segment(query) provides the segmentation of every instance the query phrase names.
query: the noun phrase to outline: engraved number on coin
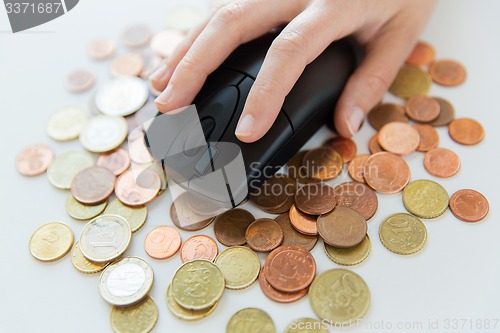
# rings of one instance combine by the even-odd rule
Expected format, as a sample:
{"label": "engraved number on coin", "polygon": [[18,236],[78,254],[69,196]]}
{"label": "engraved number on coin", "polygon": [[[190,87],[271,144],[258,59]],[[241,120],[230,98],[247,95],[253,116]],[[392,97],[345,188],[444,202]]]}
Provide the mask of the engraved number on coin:
{"label": "engraved number on coin", "polygon": [[391,217],[387,222],[387,223],[392,226],[391,231],[397,234],[402,232],[406,233],[413,232],[413,230],[407,221],[403,219],[396,217]]}
{"label": "engraved number on coin", "polygon": [[355,283],[353,282],[350,274],[345,273],[340,280],[336,280],[331,286],[330,288],[333,293],[335,297],[334,305],[340,307],[345,308],[350,306],[352,298],[360,296],[361,291],[355,287]]}

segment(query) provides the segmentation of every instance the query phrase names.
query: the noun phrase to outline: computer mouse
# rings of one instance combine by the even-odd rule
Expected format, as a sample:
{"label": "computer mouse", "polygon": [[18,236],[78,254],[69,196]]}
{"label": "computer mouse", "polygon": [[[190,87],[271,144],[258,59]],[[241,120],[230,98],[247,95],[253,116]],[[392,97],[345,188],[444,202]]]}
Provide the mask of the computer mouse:
{"label": "computer mouse", "polygon": [[[235,130],[249,92],[255,80],[270,46],[279,33],[279,29],[238,47],[208,78],[193,102],[198,119],[182,119],[182,112],[177,114],[178,120],[164,119],[165,114],[159,113],[146,132],[146,143],[157,160],[161,159],[170,180],[174,180],[186,189],[204,197],[225,207],[234,207],[255,191],[264,180],[270,177],[292,157],[321,126],[332,122],[336,102],[348,79],[359,63],[362,55],[359,48],[352,39],[343,39],[335,42],[328,46],[323,53],[307,66],[284,102],[283,106],[270,130],[259,140],[253,143],[242,143],[235,135]],[[172,148],[173,141],[177,141],[177,148]],[[211,174],[214,178],[209,180]]]}

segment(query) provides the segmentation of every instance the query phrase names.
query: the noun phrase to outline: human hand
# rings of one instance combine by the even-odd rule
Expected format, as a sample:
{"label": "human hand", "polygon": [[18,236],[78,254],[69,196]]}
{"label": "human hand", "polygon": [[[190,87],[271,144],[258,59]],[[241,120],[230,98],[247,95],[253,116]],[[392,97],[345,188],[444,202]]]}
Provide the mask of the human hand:
{"label": "human hand", "polygon": [[367,112],[381,100],[402,64],[413,48],[431,13],[435,0],[410,1],[406,0],[235,0],[218,10],[202,24],[190,32],[185,40],[157,71],[150,78],[154,88],[162,92],[156,100],[157,108],[164,113],[190,104],[203,85],[208,75],[216,69],[239,45],[258,37],[275,27],[288,23],[272,44],[248,97],[236,130],[236,135],[242,142],[253,142],[261,138],[273,124],[285,99],[306,66],[325,50],[333,41],[352,34],[365,49],[366,53],[365,59],[348,81],[334,111],[334,122],[340,136],[350,137],[357,132]]}

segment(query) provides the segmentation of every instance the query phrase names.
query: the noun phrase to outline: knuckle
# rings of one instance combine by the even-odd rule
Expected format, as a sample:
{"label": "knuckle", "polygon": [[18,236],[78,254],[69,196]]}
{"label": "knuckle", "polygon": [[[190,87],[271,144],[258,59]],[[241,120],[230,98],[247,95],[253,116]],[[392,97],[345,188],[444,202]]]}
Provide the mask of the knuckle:
{"label": "knuckle", "polygon": [[238,1],[234,1],[217,10],[213,17],[214,20],[219,22],[225,25],[229,25],[233,24],[237,22],[242,18],[243,12],[243,5]]}
{"label": "knuckle", "polygon": [[195,70],[199,70],[199,63],[196,59],[192,52],[187,52],[184,56],[179,64],[179,66],[182,70],[191,71]]}
{"label": "knuckle", "polygon": [[258,96],[258,98],[262,98],[266,99],[270,97],[275,97],[276,93],[279,88],[280,83],[279,81],[275,79],[270,77],[270,78],[261,79],[259,82],[255,81],[254,88],[255,96]]}
{"label": "knuckle", "polygon": [[285,30],[273,41],[272,46],[273,50],[282,53],[286,53],[284,54],[299,52],[307,48],[306,41],[303,35],[300,31],[294,30]]}
{"label": "knuckle", "polygon": [[377,73],[373,72],[375,73],[370,73],[366,74],[365,79],[364,77],[365,84],[370,92],[372,93],[374,97],[377,97],[383,95],[388,89],[391,83],[387,78],[387,76],[382,73]]}

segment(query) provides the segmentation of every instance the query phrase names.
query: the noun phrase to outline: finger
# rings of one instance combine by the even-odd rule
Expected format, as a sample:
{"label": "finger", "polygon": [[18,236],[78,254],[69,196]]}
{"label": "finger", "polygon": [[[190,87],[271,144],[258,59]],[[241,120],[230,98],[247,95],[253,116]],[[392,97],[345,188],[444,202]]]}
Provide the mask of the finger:
{"label": "finger", "polygon": [[290,20],[301,11],[304,0],[279,0],[270,2],[266,0],[235,0],[217,11],[212,17],[175,68],[166,88],[155,101],[159,111],[167,112],[190,104],[203,85],[208,75],[218,67],[231,53],[236,47],[265,33],[274,27]]}

